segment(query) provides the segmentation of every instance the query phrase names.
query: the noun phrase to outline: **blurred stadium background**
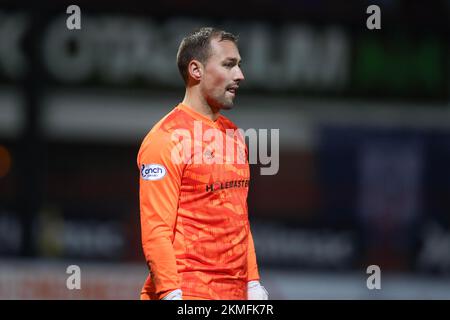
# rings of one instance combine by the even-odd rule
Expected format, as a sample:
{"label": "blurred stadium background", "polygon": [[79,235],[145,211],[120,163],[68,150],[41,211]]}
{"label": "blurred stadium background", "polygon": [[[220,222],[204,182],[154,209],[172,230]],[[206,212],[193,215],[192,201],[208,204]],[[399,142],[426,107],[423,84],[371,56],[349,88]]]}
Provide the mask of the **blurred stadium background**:
{"label": "blurred stadium background", "polygon": [[[66,9],[70,2],[46,1],[26,5],[16,1],[2,1],[0,5],[0,299],[137,299],[147,272],[140,243],[137,154],[141,140],[154,123],[182,99],[184,92],[175,64],[176,46],[189,29],[212,24],[239,34],[245,77],[234,109],[226,114],[242,128],[280,129],[280,170],[276,176],[260,176],[258,164],[253,166],[248,207],[263,281],[273,299],[450,299],[450,68],[449,25],[450,1],[421,1],[393,0],[375,1],[287,0],[229,1],[225,2],[168,0],[144,5],[131,2],[80,1],[82,30],[66,29]],[[373,3],[381,6],[381,30],[366,29],[366,8]],[[81,290],[66,289],[66,268],[73,264],[81,266]],[[366,268],[373,264],[381,266],[381,290],[368,290]]]}

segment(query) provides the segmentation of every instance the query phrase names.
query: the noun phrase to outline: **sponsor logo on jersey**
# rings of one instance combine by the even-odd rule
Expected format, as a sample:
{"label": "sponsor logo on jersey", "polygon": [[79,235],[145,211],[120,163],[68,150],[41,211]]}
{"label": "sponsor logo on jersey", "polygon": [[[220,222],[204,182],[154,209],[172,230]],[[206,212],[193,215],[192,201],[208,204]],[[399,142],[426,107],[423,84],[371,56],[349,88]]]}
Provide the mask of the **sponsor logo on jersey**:
{"label": "sponsor logo on jersey", "polygon": [[218,190],[226,189],[231,188],[248,188],[249,184],[249,180],[231,180],[233,181],[219,182],[215,182],[206,186],[206,192],[210,192]]}
{"label": "sponsor logo on jersey", "polygon": [[147,180],[159,180],[163,178],[166,174],[166,169],[164,166],[157,164],[142,164],[141,169],[141,175],[142,179]]}

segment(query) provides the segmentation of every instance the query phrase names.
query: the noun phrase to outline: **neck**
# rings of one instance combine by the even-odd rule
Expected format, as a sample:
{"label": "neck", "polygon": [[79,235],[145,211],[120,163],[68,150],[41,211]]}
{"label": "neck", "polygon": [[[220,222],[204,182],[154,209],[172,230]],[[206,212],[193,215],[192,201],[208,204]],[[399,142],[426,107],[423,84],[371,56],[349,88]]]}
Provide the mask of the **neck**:
{"label": "neck", "polygon": [[198,92],[198,88],[194,87],[186,89],[185,97],[181,103],[188,106],[195,111],[203,115],[213,121],[214,121],[218,118],[220,114],[220,110],[214,110],[207,102],[202,95]]}

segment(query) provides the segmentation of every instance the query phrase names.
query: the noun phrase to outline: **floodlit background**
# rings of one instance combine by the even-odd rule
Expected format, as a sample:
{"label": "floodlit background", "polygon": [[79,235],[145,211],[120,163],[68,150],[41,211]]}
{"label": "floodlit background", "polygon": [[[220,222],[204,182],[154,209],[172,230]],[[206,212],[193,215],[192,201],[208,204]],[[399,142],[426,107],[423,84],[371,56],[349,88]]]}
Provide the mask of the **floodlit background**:
{"label": "floodlit background", "polygon": [[[137,153],[142,139],[153,125],[183,99],[184,89],[174,61],[181,37],[198,26],[213,25],[238,34],[245,77],[233,110],[225,113],[243,129],[280,129],[280,166],[277,175],[262,176],[259,165],[252,165],[249,210],[262,279],[272,299],[450,299],[450,72],[449,25],[450,1],[400,1],[262,0],[224,2],[167,0],[162,3],[135,4],[131,2],[77,1],[81,9],[81,30],[66,29],[66,7],[72,3],[61,1],[41,1],[35,5],[3,0],[0,6],[0,299],[137,299],[147,273],[140,242]],[[381,30],[366,29],[367,7],[377,3],[381,9]],[[67,290],[67,267],[77,264],[81,270],[81,290]],[[370,264],[381,268],[381,290],[369,290],[366,285]]]}

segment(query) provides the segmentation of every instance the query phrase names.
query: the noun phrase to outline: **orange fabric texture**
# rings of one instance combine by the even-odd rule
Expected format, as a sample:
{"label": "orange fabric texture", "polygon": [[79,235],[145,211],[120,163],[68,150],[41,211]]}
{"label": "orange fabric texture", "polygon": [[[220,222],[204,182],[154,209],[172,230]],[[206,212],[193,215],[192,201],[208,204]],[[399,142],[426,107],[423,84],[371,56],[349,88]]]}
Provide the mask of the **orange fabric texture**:
{"label": "orange fabric texture", "polygon": [[[141,299],[161,299],[172,290],[182,289],[183,295],[203,299],[247,299],[247,281],[259,279],[255,250],[248,219],[247,198],[250,175],[246,146],[241,136],[237,135],[233,136],[230,144],[226,137],[226,129],[238,129],[232,122],[222,115],[215,121],[210,120],[187,106],[180,104],[154,126],[144,139],[138,154],[137,162],[141,172],[140,183],[140,208],[142,245],[146,261],[150,271],[141,292]],[[228,150],[233,149],[237,155],[239,148],[245,151],[243,162],[235,160],[227,163]],[[161,168],[155,179],[147,179],[146,172],[151,164]],[[193,139],[213,127],[219,134],[211,138]],[[223,140],[223,150],[217,147],[219,140]],[[223,159],[222,163],[214,163],[218,159]],[[205,159],[200,163],[194,160]]]}

